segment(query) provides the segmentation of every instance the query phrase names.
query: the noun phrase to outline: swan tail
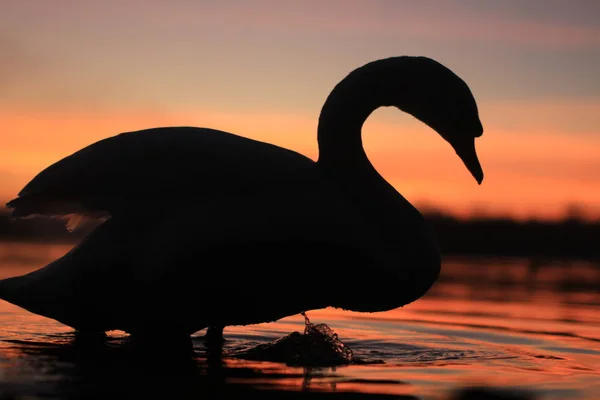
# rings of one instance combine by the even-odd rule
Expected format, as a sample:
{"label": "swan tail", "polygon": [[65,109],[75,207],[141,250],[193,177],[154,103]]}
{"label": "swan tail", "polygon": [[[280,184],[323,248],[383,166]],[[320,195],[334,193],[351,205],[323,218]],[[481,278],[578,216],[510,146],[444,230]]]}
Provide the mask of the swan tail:
{"label": "swan tail", "polygon": [[46,216],[51,217],[64,216],[70,214],[79,213],[85,211],[81,205],[77,203],[61,201],[55,201],[37,196],[30,196],[26,195],[15,198],[6,204],[7,208],[11,209],[11,217],[16,219],[27,218],[38,216]]}
{"label": "swan tail", "polygon": [[48,271],[46,270],[57,262],[55,262],[38,270],[23,275],[7,278],[0,280],[0,299],[19,307],[32,313],[54,319],[61,322],[66,308],[61,296],[62,294],[52,282],[48,282],[44,277]]}
{"label": "swan tail", "polygon": [[13,305],[21,308],[31,313],[54,319],[60,322],[63,308],[59,303],[58,307],[53,298],[48,296],[44,289],[40,287],[34,282],[32,283],[29,274],[20,276],[8,278],[0,280],[0,299],[5,301]]}
{"label": "swan tail", "polygon": [[12,210],[10,216],[13,219],[29,219],[37,217],[43,217],[62,220],[65,221],[66,229],[70,232],[99,220],[104,221],[109,214],[101,212],[91,213],[85,209],[81,203],[73,202],[40,200],[38,197],[25,195],[15,198],[7,203],[6,207]]}
{"label": "swan tail", "polygon": [[24,296],[20,296],[22,284],[22,277],[12,277],[0,280],[0,299],[1,299],[15,305],[21,306],[22,301],[19,300]]}
{"label": "swan tail", "polygon": [[6,207],[11,210],[11,218],[17,219],[18,218],[25,218],[35,214],[39,213],[39,207],[35,207],[37,202],[31,200],[27,195],[23,197],[18,197],[6,203]]}

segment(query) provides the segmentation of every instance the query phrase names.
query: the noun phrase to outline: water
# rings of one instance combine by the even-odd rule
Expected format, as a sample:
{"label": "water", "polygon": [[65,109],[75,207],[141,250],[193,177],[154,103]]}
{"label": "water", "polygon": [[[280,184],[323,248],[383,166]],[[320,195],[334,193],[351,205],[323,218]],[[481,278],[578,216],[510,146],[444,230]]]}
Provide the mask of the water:
{"label": "water", "polygon": [[[166,360],[150,351],[141,354],[132,352],[126,334],[112,331],[105,343],[93,346],[81,344],[68,327],[0,301],[0,398],[105,398],[125,394],[138,397],[198,398],[208,393],[219,396],[247,396],[259,388],[263,397],[277,389],[277,396],[310,392],[309,397],[318,397],[324,392],[353,392],[402,395],[420,399],[447,399],[454,391],[471,386],[490,386],[507,390],[524,390],[537,399],[598,399],[600,393],[600,267],[589,263],[568,261],[541,264],[519,259],[470,259],[446,259],[440,280],[424,298],[404,308],[384,313],[363,314],[327,309],[307,313],[313,323],[327,323],[358,357],[383,360],[383,364],[355,365],[332,368],[300,368],[277,363],[228,359],[216,360],[207,359],[201,331],[193,339],[196,355],[193,359]],[[65,253],[69,245],[20,244],[0,243],[0,277],[28,272]],[[225,350],[237,351],[304,329],[304,317],[297,315],[269,324],[226,328]]]}

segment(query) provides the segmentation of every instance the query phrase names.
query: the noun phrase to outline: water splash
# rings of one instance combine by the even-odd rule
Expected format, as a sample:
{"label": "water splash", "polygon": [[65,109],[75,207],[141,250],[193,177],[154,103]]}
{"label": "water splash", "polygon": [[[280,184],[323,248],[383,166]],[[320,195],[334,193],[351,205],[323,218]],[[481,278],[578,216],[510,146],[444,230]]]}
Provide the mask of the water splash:
{"label": "water splash", "polygon": [[351,348],[342,342],[334,331],[324,323],[316,325],[310,322],[306,314],[302,313],[305,319],[305,326],[304,333],[295,332],[271,342],[258,345],[252,348],[230,353],[227,356],[251,360],[280,362],[296,366],[333,366],[355,364],[382,364],[382,360],[368,360],[355,356]]}

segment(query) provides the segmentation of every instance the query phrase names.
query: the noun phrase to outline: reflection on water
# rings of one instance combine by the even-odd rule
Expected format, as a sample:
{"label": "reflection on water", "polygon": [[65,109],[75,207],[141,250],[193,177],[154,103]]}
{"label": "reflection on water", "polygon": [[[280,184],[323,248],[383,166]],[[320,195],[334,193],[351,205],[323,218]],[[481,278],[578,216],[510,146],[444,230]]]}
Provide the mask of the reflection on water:
{"label": "reflection on water", "polygon": [[[494,386],[499,388],[528,390],[539,399],[596,399],[600,390],[600,269],[597,265],[580,262],[514,259],[447,259],[440,280],[424,298],[402,309],[379,314],[361,314],[328,309],[309,312],[310,319],[316,323],[326,322],[359,357],[384,360],[384,364],[356,365],[333,368],[299,368],[276,363],[209,357],[199,334],[193,339],[195,355],[164,354],[159,343],[141,352],[121,332],[113,332],[103,341],[75,337],[70,328],[0,301],[0,395],[4,398],[107,398],[118,394],[138,397],[193,398],[209,395],[242,397],[260,389],[261,397],[272,395],[281,398],[284,389],[287,397],[310,393],[309,398],[323,394],[354,392],[402,395],[406,398],[447,399],[455,388],[471,386]],[[34,269],[63,254],[70,248],[66,245],[17,245],[0,243],[0,277],[12,276]],[[300,314],[271,324],[226,328],[225,351],[238,351],[304,329],[304,320]]]}

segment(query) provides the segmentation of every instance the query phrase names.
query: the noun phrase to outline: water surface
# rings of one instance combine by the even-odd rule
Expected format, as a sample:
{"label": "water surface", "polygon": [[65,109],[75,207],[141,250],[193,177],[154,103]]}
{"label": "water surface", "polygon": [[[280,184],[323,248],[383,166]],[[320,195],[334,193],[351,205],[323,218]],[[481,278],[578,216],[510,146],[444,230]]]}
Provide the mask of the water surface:
{"label": "water surface", "polygon": [[[308,312],[313,323],[327,323],[359,357],[383,360],[382,364],[348,366],[332,368],[298,368],[276,363],[226,359],[208,360],[200,332],[194,338],[195,358],[168,361],[151,351],[141,354],[131,351],[126,334],[112,331],[106,341],[90,345],[75,337],[70,328],[0,301],[0,395],[9,398],[104,398],[127,394],[134,396],[166,396],[170,398],[198,398],[206,394],[247,396],[253,390],[260,390],[263,396],[277,389],[279,398],[284,393],[308,394],[353,392],[402,395],[420,399],[446,399],[453,391],[470,386],[491,386],[506,389],[525,390],[537,399],[598,399],[600,393],[600,267],[586,262],[544,260],[456,258],[445,260],[441,279],[425,297],[403,308],[385,313],[361,314],[330,309]],[[0,243],[0,277],[18,275],[37,268],[65,253],[70,245]],[[271,324],[226,328],[226,350],[235,350],[274,340],[293,331],[303,331],[304,319],[299,314]]]}

